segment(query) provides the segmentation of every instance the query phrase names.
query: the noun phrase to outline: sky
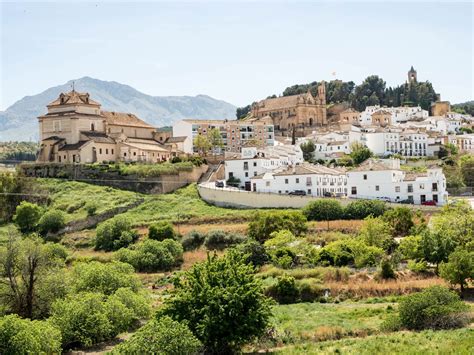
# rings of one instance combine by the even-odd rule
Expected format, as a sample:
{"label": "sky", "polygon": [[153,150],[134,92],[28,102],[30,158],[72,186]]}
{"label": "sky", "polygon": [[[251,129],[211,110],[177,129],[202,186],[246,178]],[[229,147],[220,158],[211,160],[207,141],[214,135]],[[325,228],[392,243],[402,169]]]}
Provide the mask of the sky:
{"label": "sky", "polygon": [[473,6],[472,2],[330,2],[249,1],[243,2],[218,1],[170,2],[33,2],[0,2],[0,111],[27,95],[34,95],[54,86],[85,76],[127,84],[147,94],[160,96],[205,94],[241,106],[283,91],[287,86],[314,81],[338,79],[360,83],[369,75],[376,74],[383,78],[389,87],[404,83],[411,64],[418,70],[418,81],[430,80],[443,99],[455,103],[474,99],[473,58]]}

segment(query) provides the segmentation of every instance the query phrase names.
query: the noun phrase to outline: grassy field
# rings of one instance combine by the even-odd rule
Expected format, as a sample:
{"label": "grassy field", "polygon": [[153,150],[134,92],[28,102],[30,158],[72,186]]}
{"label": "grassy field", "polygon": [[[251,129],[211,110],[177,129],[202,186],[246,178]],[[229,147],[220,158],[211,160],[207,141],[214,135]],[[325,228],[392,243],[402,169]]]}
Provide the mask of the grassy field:
{"label": "grassy field", "polygon": [[287,354],[378,354],[447,354],[468,355],[473,354],[474,344],[474,329],[470,328],[442,331],[401,332],[371,336],[363,338],[354,338],[316,343],[315,342],[281,348],[277,350],[278,353]]}
{"label": "grassy field", "polygon": [[87,217],[86,204],[93,204],[97,207],[96,214],[102,213],[114,208],[128,205],[143,197],[138,193],[79,182],[56,179],[39,179],[40,184],[46,188],[50,194],[51,204],[51,208],[58,209],[66,213],[66,222],[83,219]]}

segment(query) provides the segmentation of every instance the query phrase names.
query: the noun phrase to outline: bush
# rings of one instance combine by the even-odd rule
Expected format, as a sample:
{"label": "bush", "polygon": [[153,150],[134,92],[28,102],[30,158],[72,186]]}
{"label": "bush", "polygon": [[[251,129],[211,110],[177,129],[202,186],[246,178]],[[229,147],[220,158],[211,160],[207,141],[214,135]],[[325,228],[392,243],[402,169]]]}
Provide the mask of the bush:
{"label": "bush", "polygon": [[221,230],[214,230],[209,232],[206,236],[204,243],[207,249],[213,250],[211,249],[221,250],[232,245],[238,244],[242,243],[245,239],[245,237],[239,234],[233,233],[227,233]]}
{"label": "bush", "polygon": [[325,288],[320,284],[313,279],[304,279],[297,282],[297,286],[299,294],[299,302],[313,302],[322,300],[324,296]]}
{"label": "bush", "polygon": [[303,212],[309,221],[318,221],[335,220],[342,219],[344,215],[342,206],[337,200],[327,199],[318,199],[318,200],[311,202],[305,207],[304,206]]}
{"label": "bush", "polygon": [[406,207],[396,207],[385,212],[382,219],[390,225],[392,229],[395,236],[400,236],[402,237],[408,235],[410,231],[414,226],[413,218],[414,214],[410,208]]}
{"label": "bush", "polygon": [[41,217],[38,223],[38,228],[39,232],[43,235],[50,233],[56,233],[65,226],[65,216],[63,212],[59,210],[53,210],[49,210],[44,213]]}
{"label": "bush", "polygon": [[461,291],[462,293],[464,291],[464,287],[467,286],[467,279],[474,279],[474,252],[469,252],[468,250],[464,250],[462,247],[458,247],[454,252],[450,254],[447,263],[441,263],[440,268],[440,276],[454,285],[460,285]]}
{"label": "bush", "polygon": [[29,233],[35,231],[38,223],[40,219],[43,212],[41,207],[34,203],[30,203],[23,200],[16,208],[16,212],[12,220],[17,224],[19,228],[22,233]]}
{"label": "bush", "polygon": [[270,258],[266,251],[264,246],[252,239],[249,239],[243,243],[238,245],[235,249],[243,255],[243,259],[247,264],[251,264],[256,267],[261,266],[269,262]]}
{"label": "bush", "polygon": [[423,252],[421,243],[423,238],[420,236],[408,236],[404,238],[399,242],[398,250],[401,254],[404,260],[418,260],[423,258]]}
{"label": "bush", "polygon": [[0,318],[0,353],[6,355],[29,354],[58,354],[62,353],[61,344],[61,333],[59,329],[54,326],[48,321],[32,321],[28,319],[23,319],[16,315],[9,315]]}
{"label": "bush", "polygon": [[346,238],[330,243],[319,250],[319,259],[321,264],[326,265],[339,266],[354,265],[358,268],[368,266],[376,266],[381,258],[384,254],[384,251],[380,248],[373,246],[369,246],[362,241],[351,238]]}
{"label": "bush", "polygon": [[183,273],[181,278],[175,280],[174,288],[169,298],[165,300],[164,315],[168,315],[175,320],[186,322],[193,333],[203,344],[207,353],[231,353],[239,350],[242,345],[262,335],[267,328],[271,313],[268,299],[263,295],[263,291],[260,281],[256,279],[253,273],[253,267],[244,263],[240,254],[231,249],[224,257],[210,256],[206,262],[195,264],[192,269]]}
{"label": "bush", "polygon": [[385,319],[381,325],[381,330],[384,332],[393,332],[398,331],[402,329],[402,326],[401,321],[399,316],[395,314],[391,314]]}
{"label": "bush", "polygon": [[124,216],[119,215],[100,224],[98,226],[96,230],[96,234],[95,249],[109,251],[115,250],[126,247],[138,239],[138,234],[132,230],[130,221]]}
{"label": "bush", "polygon": [[74,292],[98,292],[107,295],[111,295],[121,288],[129,288],[135,291],[138,291],[141,285],[139,280],[135,274],[132,266],[128,264],[119,262],[103,263],[93,261],[88,263],[84,262],[76,263],[73,268],[72,275],[72,284]]}
{"label": "bush", "polygon": [[206,235],[197,231],[193,230],[187,234],[182,238],[181,243],[185,251],[194,250],[199,248],[203,244],[206,237]]}
{"label": "bush", "polygon": [[168,270],[181,264],[183,260],[183,249],[181,244],[174,240],[166,239],[162,242],[149,239],[141,243],[132,246],[128,248],[123,248],[116,252],[115,256],[118,260],[132,265],[137,271],[144,272],[154,272]]}
{"label": "bush", "polygon": [[391,260],[387,257],[386,256],[382,258],[380,265],[380,277],[383,279],[392,279],[396,278],[395,271],[393,270],[393,266]]}
{"label": "bush", "polygon": [[179,355],[183,354],[190,355],[199,353],[202,345],[185,324],[173,320],[169,317],[165,316],[158,319],[152,320],[142,327],[136,332],[126,341],[113,349],[112,354],[144,354],[167,355]]}
{"label": "bush", "polygon": [[384,214],[387,209],[385,202],[377,200],[359,200],[348,203],[344,210],[344,219],[364,219],[369,216],[378,217]]}
{"label": "bush", "polygon": [[294,277],[286,275],[277,278],[277,282],[274,286],[270,286],[265,293],[273,298],[281,304],[287,304],[296,303],[299,298],[299,293]]}
{"label": "bush", "polygon": [[413,272],[418,273],[423,273],[427,272],[428,268],[427,262],[424,260],[417,261],[415,260],[409,260],[407,266],[408,269]]}
{"label": "bush", "polygon": [[389,253],[393,251],[397,245],[392,235],[392,230],[389,224],[385,222],[379,217],[375,218],[369,215],[364,221],[364,223],[359,232],[359,237],[363,240],[365,244],[376,247],[380,248]]}
{"label": "bush", "polygon": [[404,297],[399,304],[399,315],[402,326],[410,330],[433,329],[446,329],[462,327],[469,323],[470,320],[468,315],[469,307],[461,301],[458,295],[445,287],[439,286],[433,286],[422,291]]}
{"label": "bush", "polygon": [[252,238],[262,243],[269,238],[272,233],[282,230],[288,230],[296,236],[301,236],[307,231],[306,218],[301,212],[297,211],[286,212],[274,211],[268,212],[258,212],[248,226],[248,237]]}
{"label": "bush", "polygon": [[165,239],[176,239],[177,236],[171,223],[166,221],[161,221],[151,225],[149,228],[148,237],[151,239],[161,241]]}
{"label": "bush", "polygon": [[88,216],[92,216],[96,214],[98,207],[97,203],[93,202],[89,202],[85,205],[85,209],[86,211]]}

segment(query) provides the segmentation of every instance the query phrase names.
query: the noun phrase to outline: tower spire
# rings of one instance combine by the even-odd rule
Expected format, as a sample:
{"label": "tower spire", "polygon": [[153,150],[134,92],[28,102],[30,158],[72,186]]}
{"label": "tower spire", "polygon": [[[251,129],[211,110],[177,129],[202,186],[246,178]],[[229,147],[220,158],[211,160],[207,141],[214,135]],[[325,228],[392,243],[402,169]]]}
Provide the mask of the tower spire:
{"label": "tower spire", "polygon": [[72,81],[72,92],[75,92],[75,81]]}

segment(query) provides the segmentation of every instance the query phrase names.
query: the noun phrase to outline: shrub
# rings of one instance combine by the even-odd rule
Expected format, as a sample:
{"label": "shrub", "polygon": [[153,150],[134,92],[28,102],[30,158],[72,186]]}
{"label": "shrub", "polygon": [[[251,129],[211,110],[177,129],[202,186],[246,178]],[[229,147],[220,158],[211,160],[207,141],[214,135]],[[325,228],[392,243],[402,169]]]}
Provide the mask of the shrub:
{"label": "shrub", "polygon": [[93,202],[89,202],[85,205],[85,209],[86,211],[88,216],[92,216],[96,214],[98,207],[97,203]]}
{"label": "shrub", "polygon": [[396,247],[396,243],[392,235],[392,230],[389,224],[383,221],[380,217],[376,218],[369,216],[364,221],[364,223],[359,232],[359,237],[368,245],[377,247],[389,252],[393,251]]}
{"label": "shrub", "polygon": [[19,228],[22,233],[29,233],[35,231],[42,214],[42,208],[36,204],[24,201],[22,201],[16,208],[16,212],[12,220],[17,224]]}
{"label": "shrub", "polygon": [[209,232],[206,236],[204,243],[207,249],[212,249],[221,250],[229,246],[241,243],[245,240],[245,237],[239,234],[233,233],[227,233],[221,230],[214,230]]}
{"label": "shrub", "polygon": [[399,244],[398,249],[405,260],[417,260],[423,258],[423,252],[421,243],[422,241],[422,237],[417,235],[418,236],[408,236],[402,239]]}
{"label": "shrub", "polygon": [[98,226],[96,230],[96,236],[95,249],[97,250],[101,249],[107,251],[117,250],[118,249],[129,245],[138,239],[138,234],[132,230],[130,221],[124,216],[119,215],[100,224]]}
{"label": "shrub", "polygon": [[54,326],[48,321],[32,321],[28,319],[23,319],[16,315],[9,315],[0,318],[0,353],[6,355],[29,354],[59,354],[62,352],[61,345],[61,333],[59,329]]}
{"label": "shrub", "polygon": [[249,239],[243,243],[239,244],[235,249],[243,255],[243,259],[247,264],[251,264],[256,267],[261,266],[269,262],[270,258],[266,251],[264,246],[252,239]]}
{"label": "shrub", "polygon": [[402,329],[402,324],[399,316],[395,314],[390,314],[383,322],[381,325],[381,330],[384,332],[393,332],[398,331]]}
{"label": "shrub", "polygon": [[181,243],[183,247],[186,251],[198,249],[203,244],[206,237],[206,235],[197,231],[193,230],[187,234],[182,238]]}
{"label": "shrub", "polygon": [[266,294],[270,296],[276,300],[281,304],[287,304],[296,303],[299,298],[299,293],[294,277],[286,275],[282,276],[277,278],[277,282],[275,285],[271,286],[267,289]]}
{"label": "shrub", "polygon": [[384,257],[383,257],[380,263],[380,277],[383,279],[392,279],[396,278],[395,271],[393,270],[393,266],[391,260],[386,256]]}
{"label": "shrub", "polygon": [[327,199],[319,199],[310,203],[302,210],[308,220],[310,221],[314,220],[315,221],[338,220],[343,218],[343,209],[341,205],[337,200]]}
{"label": "shrub", "polygon": [[324,295],[325,288],[320,284],[313,279],[304,279],[297,282],[297,286],[299,294],[299,300],[302,302],[313,302],[318,301],[323,299]]}
{"label": "shrub", "polygon": [[49,210],[44,213],[41,217],[38,223],[38,228],[41,234],[45,235],[49,233],[56,233],[65,226],[65,216],[63,212],[59,210],[53,210]]}
{"label": "shrub", "polygon": [[149,228],[148,237],[151,239],[161,241],[165,239],[176,239],[177,236],[171,223],[166,221],[161,221],[151,225]]}
{"label": "shrub", "polygon": [[319,251],[319,259],[322,264],[337,266],[355,265],[356,267],[373,266],[377,265],[380,259],[384,253],[382,249],[373,246],[369,246],[362,241],[351,238],[346,238],[330,243]]}
{"label": "shrub", "polygon": [[80,262],[75,264],[73,268],[72,287],[73,285],[74,292],[98,292],[108,295],[112,294],[121,288],[129,288],[137,292],[140,287],[140,281],[134,273],[133,267],[128,264],[119,262],[103,263],[94,261],[90,262]]}
{"label": "shrub", "polygon": [[422,291],[404,297],[399,304],[399,310],[400,320],[403,327],[413,330],[430,329],[445,329],[461,327],[466,325],[469,321],[469,317],[467,313],[469,309],[460,299],[459,296],[445,287],[439,286],[433,286]]}
{"label": "shrub", "polygon": [[351,202],[345,207],[344,212],[344,219],[363,219],[369,216],[378,217],[384,214],[387,209],[385,202],[378,200],[358,200]]}
{"label": "shrub", "polygon": [[417,261],[413,260],[409,260],[407,266],[408,269],[413,272],[418,273],[424,273],[427,271],[428,267],[427,262],[423,260]]}
{"label": "shrub", "polygon": [[199,353],[202,345],[185,324],[173,320],[169,317],[165,316],[158,319],[152,320],[142,327],[136,332],[126,341],[113,349],[112,354],[144,354],[167,355],[179,355],[183,354],[190,355]]}
{"label": "shrub", "polygon": [[116,252],[115,256],[120,261],[128,263],[134,267],[137,271],[146,272],[153,272],[167,270],[182,263],[183,259],[183,249],[180,243],[174,240],[166,239],[162,242],[149,239],[141,243],[132,246],[128,248],[123,248]]}
{"label": "shrub", "polygon": [[269,211],[267,212],[261,212],[257,213],[249,224],[248,229],[248,236],[262,243],[269,238],[272,233],[282,230],[288,230],[296,236],[301,236],[307,231],[306,219],[302,213],[298,211],[287,211],[283,212],[279,211]]}
{"label": "shrub", "polygon": [[268,299],[264,296],[261,283],[253,276],[253,267],[243,262],[240,254],[231,249],[224,257],[210,256],[206,262],[195,264],[192,269],[183,273],[181,278],[175,280],[174,288],[169,298],[165,300],[164,315],[168,315],[175,320],[187,322],[187,324],[196,337],[204,344],[206,352],[213,353],[231,353],[238,350],[244,344],[262,335],[269,324],[270,310]]}

